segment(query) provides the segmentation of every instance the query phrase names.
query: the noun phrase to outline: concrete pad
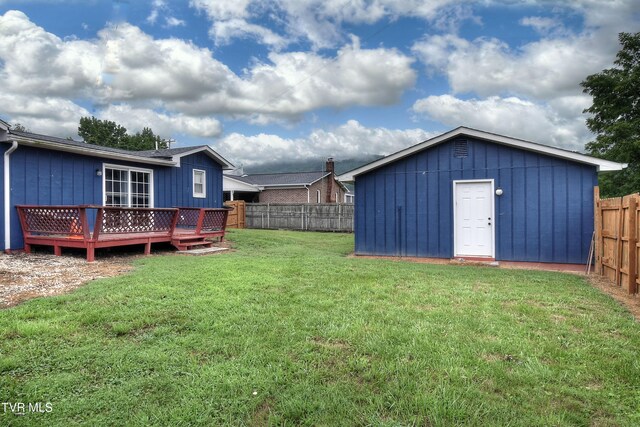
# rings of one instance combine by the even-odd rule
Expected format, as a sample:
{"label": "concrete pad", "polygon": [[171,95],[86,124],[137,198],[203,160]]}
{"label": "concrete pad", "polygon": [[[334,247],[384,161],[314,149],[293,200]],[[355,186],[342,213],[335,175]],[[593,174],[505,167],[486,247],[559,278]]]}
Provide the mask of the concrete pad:
{"label": "concrete pad", "polygon": [[214,247],[210,247],[212,248],[205,248],[195,249],[184,251],[177,251],[176,254],[189,255],[205,255],[209,254],[228,250],[228,248]]}

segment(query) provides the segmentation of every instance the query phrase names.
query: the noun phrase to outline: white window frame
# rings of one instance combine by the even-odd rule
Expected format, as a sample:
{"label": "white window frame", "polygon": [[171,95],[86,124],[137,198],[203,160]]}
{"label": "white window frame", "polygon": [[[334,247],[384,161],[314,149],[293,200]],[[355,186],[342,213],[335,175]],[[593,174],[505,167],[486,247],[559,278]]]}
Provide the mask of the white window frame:
{"label": "white window frame", "polygon": [[[193,197],[196,198],[206,198],[206,170],[198,169],[194,168],[192,172],[192,189]],[[196,182],[195,178],[197,173],[201,173],[203,178],[202,183],[202,192],[197,192],[196,189]]]}
{"label": "white window frame", "polygon": [[102,191],[103,199],[102,203],[105,207],[107,202],[106,185],[106,169],[117,169],[123,171],[127,171],[128,175],[127,203],[127,207],[131,207],[132,190],[131,185],[131,172],[149,173],[149,207],[152,208],[155,206],[154,201],[154,173],[153,169],[149,169],[104,163],[102,169]]}

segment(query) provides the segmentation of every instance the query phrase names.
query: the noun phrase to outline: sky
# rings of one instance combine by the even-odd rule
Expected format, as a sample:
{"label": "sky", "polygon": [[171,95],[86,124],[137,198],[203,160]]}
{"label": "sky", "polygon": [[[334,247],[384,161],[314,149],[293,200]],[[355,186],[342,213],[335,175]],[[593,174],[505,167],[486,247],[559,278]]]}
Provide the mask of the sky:
{"label": "sky", "polygon": [[207,144],[235,164],[245,166],[321,158],[352,159],[395,152],[462,125],[580,152],[594,137],[586,127],[584,109],[591,105],[591,97],[583,93],[580,83],[587,76],[611,67],[619,48],[618,33],[640,31],[640,0],[494,0],[472,1],[436,0],[59,0],[0,0],[0,118],[10,123],[20,123],[33,132],[77,139],[78,120],[85,115],[115,121],[134,133],[147,126],[165,138],[174,139],[173,147]]}

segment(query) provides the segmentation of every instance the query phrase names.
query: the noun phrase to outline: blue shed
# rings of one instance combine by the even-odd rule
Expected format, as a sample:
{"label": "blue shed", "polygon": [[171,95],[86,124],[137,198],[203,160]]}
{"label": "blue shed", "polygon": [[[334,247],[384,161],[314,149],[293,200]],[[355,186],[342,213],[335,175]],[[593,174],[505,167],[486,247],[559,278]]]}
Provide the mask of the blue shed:
{"label": "blue shed", "polygon": [[1,180],[3,195],[0,217],[2,224],[0,243],[5,251],[23,248],[21,228],[15,205],[77,205],[81,204],[132,207],[222,207],[223,201],[222,182],[222,170],[234,168],[230,163],[208,146],[197,146],[137,152],[98,146],[76,141],[12,130],[5,122],[0,121],[0,152],[3,156]]}
{"label": "blue shed", "polygon": [[465,127],[460,127],[451,131],[343,174],[338,179],[355,183],[355,253],[363,255],[403,256],[585,264],[593,231],[594,209],[593,197],[599,171],[621,170],[625,165],[565,150]]}

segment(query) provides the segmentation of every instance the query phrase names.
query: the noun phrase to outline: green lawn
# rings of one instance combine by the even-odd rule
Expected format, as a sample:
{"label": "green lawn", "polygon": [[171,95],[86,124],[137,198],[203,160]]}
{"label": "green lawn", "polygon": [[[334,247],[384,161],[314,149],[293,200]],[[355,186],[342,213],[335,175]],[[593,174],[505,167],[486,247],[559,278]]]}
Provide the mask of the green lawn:
{"label": "green lawn", "polygon": [[353,235],[245,230],[228,233],[237,251],[208,257],[158,256],[139,259],[133,274],[94,282],[69,295],[35,300],[0,312],[0,402],[51,402],[53,412],[20,416],[0,412],[0,425],[354,425],[500,425],[588,425],[603,426],[640,425],[640,325],[614,301],[575,275],[466,266],[433,265],[345,257],[353,248]]}

